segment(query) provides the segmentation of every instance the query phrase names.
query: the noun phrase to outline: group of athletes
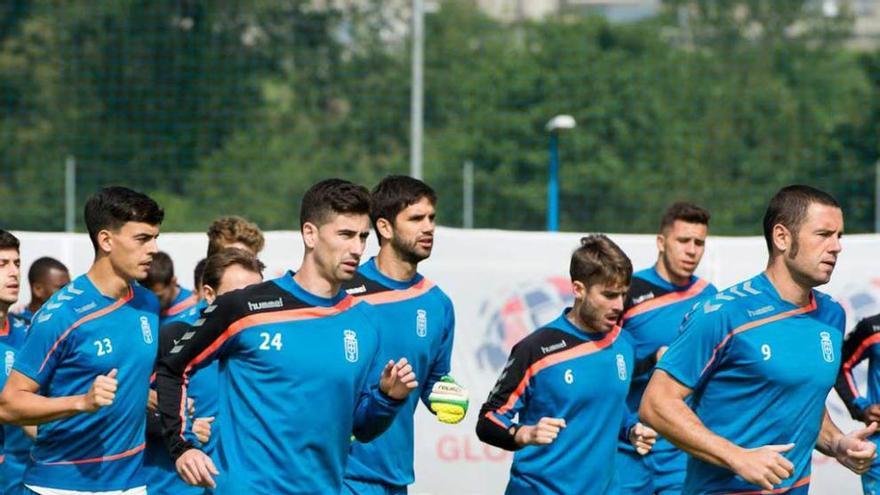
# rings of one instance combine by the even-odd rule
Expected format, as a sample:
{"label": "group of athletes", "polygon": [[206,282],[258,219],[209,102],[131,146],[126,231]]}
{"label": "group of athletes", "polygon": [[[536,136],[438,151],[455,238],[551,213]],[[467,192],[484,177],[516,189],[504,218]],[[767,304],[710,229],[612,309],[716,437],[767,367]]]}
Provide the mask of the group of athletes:
{"label": "group of athletes", "polygon": [[[449,375],[455,317],[451,300],[417,268],[431,254],[434,242],[436,194],[424,181],[389,175],[372,190],[337,178],[315,183],[302,198],[299,222],[305,254],[296,270],[265,282],[258,256],[265,242],[257,226],[239,217],[221,217],[210,226],[208,255],[195,267],[193,292],[180,287],[170,256],[160,251],[157,240],[165,211],[149,196],[123,187],[104,187],[85,202],[85,222],[96,256],[87,273],[72,279],[63,263],[40,257],[28,270],[32,301],[19,308],[20,246],[14,235],[0,229],[0,350],[5,359],[0,414],[4,439],[0,479],[6,495],[273,494],[404,494],[413,482],[414,413],[420,399],[441,423],[460,423],[468,410],[468,392]],[[721,292],[696,275],[708,235],[710,212],[692,203],[673,203],[660,220],[657,263],[635,274],[628,256],[605,234],[584,236],[569,260],[573,306],[516,344],[499,379],[480,410],[475,432],[483,442],[515,452],[506,494],[625,494],[630,495],[808,493],[813,448],[863,476],[864,494],[876,494],[880,480],[874,437],[880,412],[880,316],[863,320],[845,340],[845,315],[839,304],[814,288],[828,282],[842,249],[843,212],[834,197],[809,186],[788,186],[771,198],[762,224],[769,254],[765,271]],[[855,418],[867,425],[844,435],[829,418],[824,401],[834,384]],[[868,397],[861,396],[851,369],[869,358]],[[370,231],[379,239],[378,256],[362,261]]]}

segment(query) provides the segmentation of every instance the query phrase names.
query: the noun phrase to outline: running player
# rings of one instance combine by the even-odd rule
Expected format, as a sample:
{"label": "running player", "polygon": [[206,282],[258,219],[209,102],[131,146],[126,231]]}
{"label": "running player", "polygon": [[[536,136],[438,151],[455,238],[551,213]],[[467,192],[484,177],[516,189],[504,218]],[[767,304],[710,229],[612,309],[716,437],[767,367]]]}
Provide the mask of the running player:
{"label": "running player", "polygon": [[[159,358],[166,356],[191,328],[207,305],[212,304],[219,295],[261,282],[263,265],[249,252],[234,248],[222,250],[208,258],[200,277],[204,299],[191,309],[171,319],[160,328],[159,347]],[[148,419],[148,434],[144,465],[148,490],[151,495],[181,495],[206,493],[205,488],[188,485],[178,475],[162,439],[158,415]],[[213,456],[215,442],[210,435],[211,425],[217,413],[218,362],[215,362],[192,375],[187,388],[187,396],[194,401],[193,426],[186,436],[191,442],[204,450],[209,456]]]}
{"label": "running player", "polygon": [[[880,346],[877,345],[880,340],[880,313],[861,320],[852,332],[847,335],[844,341],[841,361],[842,365],[835,388],[854,419],[867,423],[880,422],[880,366]],[[880,463],[875,459],[870,469],[861,476],[864,495],[880,495]],[[862,395],[859,391],[852,370],[866,358],[868,362],[867,385],[867,395]],[[880,435],[876,434],[869,438],[875,443],[880,439]]]}
{"label": "running player", "polygon": [[840,304],[813,288],[829,281],[842,248],[843,216],[838,202],[826,193],[805,185],[783,187],[771,200],[762,224],[770,258],[765,272],[703,301],[686,317],[681,333],[659,362],[643,396],[639,416],[677,446],[690,454],[683,494],[746,493],[808,493],[813,447],[858,473],[866,472],[875,456],[875,445],[865,439],[876,430],[876,424],[844,436],[826,413],[825,400],[837,377],[845,316]]}
{"label": "running player", "polygon": [[146,493],[141,469],[148,384],[157,347],[154,337],[158,326],[158,302],[153,294],[133,281],[146,277],[152,257],[157,251],[156,239],[164,212],[150,197],[123,187],[107,187],[93,195],[85,204],[85,222],[96,253],[94,263],[86,274],[77,278],[50,298],[35,316],[29,334],[0,397],[0,422],[22,425],[40,425],[24,478],[27,493],[46,495],[115,492],[133,495]]}
{"label": "running player", "polygon": [[[187,483],[215,487],[216,495],[243,494],[339,493],[352,432],[361,442],[374,438],[388,427],[410,391],[418,385],[406,359],[387,363],[379,376],[372,374],[380,355],[378,330],[370,310],[340,289],[343,282],[354,278],[369,232],[370,197],[366,189],[346,181],[331,179],[314,184],[302,198],[300,222],[305,254],[299,271],[219,297],[166,357],[158,362],[157,387],[166,440],[178,471]],[[220,360],[219,404],[216,428],[218,471],[209,457],[183,436],[185,421],[181,413],[187,375],[216,359]]]}
{"label": "running player", "polygon": [[28,271],[28,279],[30,287],[31,299],[27,306],[23,307],[19,314],[27,320],[29,324],[34,314],[52,295],[70,282],[70,276],[67,267],[59,261],[50,257],[41,257],[32,263]]}
{"label": "running player", "polygon": [[407,399],[407,403],[386,432],[368,443],[353,442],[349,456],[343,493],[362,495],[377,494],[406,494],[408,485],[414,482],[413,461],[413,416],[420,396],[426,407],[432,408],[431,393],[436,383],[446,391],[445,398],[462,405],[456,411],[456,417],[442,420],[457,422],[464,418],[468,397],[449,379],[441,381],[449,372],[454,330],[454,314],[451,301],[440,288],[417,272],[418,263],[430,257],[434,239],[436,193],[422,181],[405,176],[389,176],[380,182],[372,192],[372,222],[380,243],[379,255],[362,264],[355,279],[344,284],[349,294],[374,306],[382,334],[383,354],[380,363],[397,356],[406,355],[421,387]]}
{"label": "running player", "polygon": [[616,494],[618,490],[615,463],[618,435],[626,435],[642,450],[650,450],[653,435],[644,434],[637,428],[619,428],[626,419],[626,396],[633,370],[633,350],[618,325],[632,272],[630,260],[619,247],[604,235],[591,235],[581,239],[581,245],[571,256],[570,273],[575,300],[574,306],[565,310],[556,320],[532,333],[514,346],[507,364],[486,403],[482,406],[476,432],[482,441],[507,450],[516,451],[506,491],[508,495],[561,494]]}
{"label": "running player", "polygon": [[[699,298],[709,296],[717,292],[713,285],[694,275],[704,253],[710,215],[708,211],[691,203],[678,202],[671,205],[663,215],[657,240],[658,258],[653,267],[635,273],[627,297],[623,319],[623,330],[634,347],[636,359],[640,361],[655,357],[675,339],[684,316]],[[661,437],[647,456],[640,456],[629,442],[619,442],[618,472],[621,483],[621,493],[631,495],[675,495],[681,492],[686,468],[686,455]],[[642,395],[650,377],[649,369],[647,373],[633,376],[627,403],[632,414],[637,414]]]}
{"label": "running player", "polygon": [[160,251],[153,258],[147,278],[142,281],[142,285],[151,290],[159,299],[161,311],[160,325],[164,325],[170,318],[182,313],[196,305],[199,299],[194,292],[180,286],[175,275],[173,261],[167,253]]}
{"label": "running player", "polygon": [[207,232],[209,242],[207,256],[214,254],[225,248],[233,247],[245,250],[257,255],[261,252],[265,244],[264,235],[257,225],[239,216],[227,216],[215,219],[211,224]]}

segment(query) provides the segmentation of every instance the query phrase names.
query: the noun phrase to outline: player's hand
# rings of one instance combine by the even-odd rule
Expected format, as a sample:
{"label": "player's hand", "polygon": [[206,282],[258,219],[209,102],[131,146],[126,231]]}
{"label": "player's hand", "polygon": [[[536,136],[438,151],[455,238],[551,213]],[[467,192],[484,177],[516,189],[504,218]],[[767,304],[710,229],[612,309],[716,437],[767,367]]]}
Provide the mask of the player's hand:
{"label": "player's hand", "polygon": [[402,358],[396,363],[389,361],[384,368],[380,378],[379,389],[384,393],[390,397],[397,400],[401,400],[407,397],[411,391],[418,386],[412,367],[408,362],[406,358]]}
{"label": "player's hand", "polygon": [[759,486],[767,490],[773,490],[774,486],[781,484],[783,480],[788,479],[793,473],[794,465],[781,454],[795,448],[793,443],[783,445],[769,445],[752,449],[743,449],[737,459],[731,463],[732,470],[746,481]]}
{"label": "player's hand", "polygon": [[865,428],[851,432],[841,437],[834,446],[833,451],[838,462],[857,474],[863,474],[869,470],[876,456],[876,444],[866,439],[877,431],[879,425],[875,422],[873,422]]}
{"label": "player's hand", "polygon": [[151,388],[148,393],[148,397],[147,406],[148,411],[154,412],[158,411],[158,399],[157,392]]}
{"label": "player's hand", "polygon": [[536,425],[523,425],[516,433],[515,439],[516,443],[523,446],[528,445],[548,445],[554,442],[561,430],[566,427],[565,419],[559,418],[542,417]]}
{"label": "player's hand", "polygon": [[176,460],[175,465],[177,471],[180,476],[187,484],[211,488],[217,488],[213,476],[220,474],[210,457],[200,450],[194,448],[186,451]]}
{"label": "player's hand", "polygon": [[201,443],[205,444],[210,440],[212,429],[211,423],[215,420],[215,417],[201,417],[199,418],[195,418],[192,425],[192,432]]}
{"label": "player's hand", "polygon": [[629,442],[635,447],[638,454],[645,455],[652,449],[657,439],[657,432],[651,428],[639,422],[638,422],[629,430]]}
{"label": "player's hand", "polygon": [[880,422],[880,404],[872,404],[864,411],[865,415],[865,421],[868,425],[873,422]]}
{"label": "player's hand", "polygon": [[451,424],[456,424],[462,421],[467,411],[469,403],[467,390],[456,382],[451,376],[444,376],[432,386],[432,390],[428,398],[430,404],[430,408],[436,415],[437,419],[441,422]]}
{"label": "player's hand", "polygon": [[100,375],[96,377],[89,390],[84,397],[82,408],[84,412],[93,413],[104,407],[111,405],[114,401],[118,385],[117,378],[118,370],[115,368],[105,375]]}

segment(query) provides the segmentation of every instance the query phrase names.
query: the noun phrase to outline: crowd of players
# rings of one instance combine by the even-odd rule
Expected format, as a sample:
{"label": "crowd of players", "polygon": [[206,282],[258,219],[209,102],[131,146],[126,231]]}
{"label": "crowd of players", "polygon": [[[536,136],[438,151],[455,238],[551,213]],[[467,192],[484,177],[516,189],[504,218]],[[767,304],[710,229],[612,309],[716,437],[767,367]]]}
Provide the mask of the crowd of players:
{"label": "crowd of players", "polygon": [[[303,196],[299,221],[305,253],[296,270],[264,282],[259,254],[266,243],[257,226],[239,217],[220,217],[208,228],[209,253],[195,268],[193,292],[180,287],[171,258],[159,250],[157,240],[165,212],[151,197],[123,187],[102,188],[85,203],[85,222],[96,256],[88,272],[72,279],[63,263],[40,257],[27,271],[32,300],[19,308],[20,246],[14,235],[0,229],[0,349],[6,363],[0,405],[4,441],[0,478],[6,495],[273,494],[404,494],[413,482],[414,412],[420,400],[444,423],[460,423],[468,408],[467,391],[449,375],[455,322],[452,301],[417,269],[432,254],[437,196],[425,182],[403,176],[389,176],[372,190],[337,178],[315,183]],[[708,239],[709,211],[690,203],[675,203],[663,214],[657,239],[658,259],[652,267],[635,272],[627,255],[605,234],[584,236],[569,260],[574,305],[515,345],[504,370],[479,412],[476,433],[483,442],[515,452],[506,494],[621,494],[634,495],[808,493],[813,448],[862,475],[865,495],[878,493],[880,472],[873,440],[880,412],[880,317],[867,318],[844,340],[845,315],[837,302],[813,288],[828,282],[842,249],[843,211],[833,196],[808,186],[788,186],[771,198],[762,226],[769,254],[766,271],[722,291],[695,275]],[[834,425],[825,408],[825,398],[834,384],[850,410],[866,427],[845,435]],[[871,361],[867,397],[860,396],[851,369],[865,358]],[[370,231],[379,239],[378,256],[361,262]]]}

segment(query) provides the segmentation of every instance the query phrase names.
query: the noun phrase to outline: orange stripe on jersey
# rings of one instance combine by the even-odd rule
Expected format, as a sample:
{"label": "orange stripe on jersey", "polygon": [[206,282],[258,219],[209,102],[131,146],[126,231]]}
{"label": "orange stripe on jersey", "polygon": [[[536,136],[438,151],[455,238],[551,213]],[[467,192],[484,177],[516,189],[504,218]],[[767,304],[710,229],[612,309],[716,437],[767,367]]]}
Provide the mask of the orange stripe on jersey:
{"label": "orange stripe on jersey", "polygon": [[637,315],[641,314],[678,302],[692,298],[700,294],[709,284],[706,280],[700,279],[689,288],[683,291],[671,292],[655,298],[645,301],[630,308],[623,316],[624,321]]}
{"label": "orange stripe on jersey", "polygon": [[356,298],[374,305],[398,302],[411,299],[421,296],[433,288],[436,284],[424,278],[409,288],[401,290],[388,290],[388,291],[360,296],[355,295]]}
{"label": "orange stripe on jersey", "polygon": [[577,345],[569,350],[550,355],[541,359],[530,365],[517,387],[504,405],[497,410],[498,414],[503,414],[512,409],[528,385],[532,377],[545,368],[573,359],[592,354],[606,348],[615,342],[621,331],[621,326],[615,326],[606,336],[599,340],[586,342]]}
{"label": "orange stripe on jersey", "polygon": [[4,324],[2,328],[0,328],[0,336],[8,336],[10,332],[10,323],[8,315],[4,322]]}
{"label": "orange stripe on jersey", "polygon": [[103,462],[107,462],[129,457],[138,453],[145,449],[145,443],[144,443],[124,452],[108,456],[78,460],[68,461],[44,462],[38,462],[44,465],[72,465]]}
{"label": "orange stripe on jersey", "polygon": [[870,337],[861,343],[849,360],[844,363],[842,367],[848,385],[854,397],[859,397],[860,395],[856,386],[852,378],[851,370],[859,361],[862,355],[868,348],[877,343],[880,342],[880,334],[875,334]]}
{"label": "orange stripe on jersey", "polygon": [[508,426],[507,426],[496,418],[494,414],[490,411],[483,415],[492,422],[500,427],[505,430],[509,428]]}
{"label": "orange stripe on jersey", "polygon": [[182,301],[168,308],[162,312],[162,316],[166,317],[175,315],[189,308],[198,303],[199,300],[197,295],[193,293]]}
{"label": "orange stripe on jersey", "polygon": [[706,372],[717,356],[718,351],[735,335],[767,324],[801,314],[811,312],[817,308],[817,304],[812,293],[810,295],[810,302],[808,305],[757,320],[749,322],[733,329],[725,337],[714,349],[711,357],[701,372],[701,375]]}
{"label": "orange stripe on jersey", "polygon": [[771,490],[759,490],[735,492],[730,492],[723,495],[759,495],[782,494],[796,488],[804,486],[810,483],[810,475],[798,481],[790,487],[779,488]]}
{"label": "orange stripe on jersey", "polygon": [[49,359],[60,344],[74,329],[90,321],[94,320],[114,311],[122,306],[132,299],[134,295],[133,289],[129,286],[129,292],[127,296],[117,300],[111,305],[102,309],[89,314],[73,323],[56,341],[50,349],[42,362],[38,372],[42,372]]}

